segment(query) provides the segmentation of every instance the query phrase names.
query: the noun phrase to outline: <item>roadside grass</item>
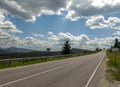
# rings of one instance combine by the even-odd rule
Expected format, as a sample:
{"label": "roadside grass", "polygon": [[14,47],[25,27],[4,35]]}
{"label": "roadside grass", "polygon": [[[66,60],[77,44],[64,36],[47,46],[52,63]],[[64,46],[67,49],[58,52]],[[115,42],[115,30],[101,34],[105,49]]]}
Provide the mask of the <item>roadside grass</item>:
{"label": "roadside grass", "polygon": [[73,55],[68,55],[56,57],[45,58],[43,59],[33,60],[21,61],[7,62],[1,62],[0,65],[0,69],[11,68],[12,67],[23,66],[32,64],[36,64],[40,63],[45,62],[56,60],[58,60],[70,58],[80,56],[89,55],[90,54],[94,54],[92,53],[87,53],[83,54],[79,54]]}
{"label": "roadside grass", "polygon": [[[108,72],[110,76],[107,78],[112,78],[111,79],[111,80],[115,80],[120,81],[120,52],[116,53],[116,65],[115,62],[115,53],[113,53],[109,51],[107,51],[107,55],[109,59],[109,62],[108,60],[107,64],[109,68],[107,71],[107,74]],[[110,80],[110,79],[109,79],[109,80]]]}

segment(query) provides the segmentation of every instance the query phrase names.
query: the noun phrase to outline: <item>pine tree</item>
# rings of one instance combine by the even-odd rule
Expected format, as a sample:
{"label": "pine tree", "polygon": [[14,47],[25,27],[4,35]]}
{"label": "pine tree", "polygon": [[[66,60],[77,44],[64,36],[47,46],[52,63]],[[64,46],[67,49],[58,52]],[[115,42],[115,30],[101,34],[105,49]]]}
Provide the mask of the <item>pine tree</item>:
{"label": "pine tree", "polygon": [[69,42],[70,41],[66,41],[63,48],[62,49],[62,54],[70,54],[71,52],[71,48]]}
{"label": "pine tree", "polygon": [[114,47],[119,48],[119,43],[117,38],[116,37]]}

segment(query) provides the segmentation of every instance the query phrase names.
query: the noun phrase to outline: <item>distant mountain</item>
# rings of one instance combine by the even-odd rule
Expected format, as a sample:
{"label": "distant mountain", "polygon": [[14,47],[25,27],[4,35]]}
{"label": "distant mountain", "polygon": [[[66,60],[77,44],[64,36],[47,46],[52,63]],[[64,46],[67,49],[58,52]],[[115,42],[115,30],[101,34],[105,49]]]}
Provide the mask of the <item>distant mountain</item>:
{"label": "distant mountain", "polygon": [[16,51],[16,53],[25,52],[31,52],[36,50],[33,50],[22,48],[10,47],[11,48],[7,48],[6,50],[11,53],[15,53]]}
{"label": "distant mountain", "polygon": [[36,50],[33,50],[22,48],[11,47],[9,48],[5,48],[7,49],[0,48],[0,54],[13,53],[19,53],[32,52]]}
{"label": "distant mountain", "polygon": [[[21,48],[11,47],[9,48],[5,48],[7,49],[0,48],[0,54],[13,53],[22,53],[35,52],[35,53],[39,52],[43,54],[44,52],[46,55],[46,50],[45,52],[43,51],[38,51],[29,49]],[[82,53],[88,51],[86,52],[91,52],[88,50],[80,49],[76,48],[72,48],[71,51],[73,54],[77,54]],[[48,54],[48,53],[47,52],[47,54]]]}
{"label": "distant mountain", "polygon": [[75,48],[73,48],[71,49],[72,53],[77,54],[86,52],[90,52],[90,50],[81,49]]}
{"label": "distant mountain", "polygon": [[0,54],[10,53],[8,51],[2,48],[0,48]]}

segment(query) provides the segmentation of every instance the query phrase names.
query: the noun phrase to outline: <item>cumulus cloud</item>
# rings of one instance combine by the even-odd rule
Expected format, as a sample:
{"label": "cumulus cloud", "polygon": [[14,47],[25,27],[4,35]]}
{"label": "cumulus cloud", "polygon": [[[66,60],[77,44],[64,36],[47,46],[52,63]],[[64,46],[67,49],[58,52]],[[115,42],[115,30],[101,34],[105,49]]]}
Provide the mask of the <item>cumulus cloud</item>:
{"label": "cumulus cloud", "polygon": [[0,0],[0,8],[1,8],[7,11],[11,14],[22,18],[28,21],[35,21],[37,17],[43,14],[50,15],[61,15],[63,10],[67,11],[66,18],[67,18],[74,21],[84,17],[86,18],[87,17],[98,15],[108,14],[111,13],[115,13],[120,11],[120,1],[118,0],[106,0],[108,1],[104,0],[84,0],[86,1],[80,0],[33,0],[35,1],[29,0]]}
{"label": "cumulus cloud", "polygon": [[[112,38],[113,37],[109,37],[107,38],[96,38],[89,42],[90,47],[91,46],[94,46],[103,48],[110,47],[114,42]],[[108,43],[109,43],[109,44],[108,45]]]}
{"label": "cumulus cloud", "polygon": [[115,35],[120,36],[120,31],[116,31],[113,35]]}
{"label": "cumulus cloud", "polygon": [[3,35],[5,36],[1,36],[1,32],[0,34],[0,40],[1,38],[0,43],[0,47],[4,48],[13,47],[23,47],[19,44],[22,44],[22,42],[20,38],[14,35],[8,34],[9,33],[5,34]]}
{"label": "cumulus cloud", "polygon": [[21,30],[17,29],[15,25],[8,19],[7,20],[4,14],[5,14],[5,11],[1,9],[0,10],[0,46],[5,48],[11,46],[17,46],[17,44],[20,40],[21,39],[13,34],[18,33],[23,33]]}
{"label": "cumulus cloud", "polygon": [[22,5],[21,7],[16,1],[12,0],[0,0],[0,6],[3,10],[4,9],[13,15],[24,18],[25,19],[31,20],[35,20],[35,18],[32,14],[31,16],[29,11],[25,11],[23,7],[22,9]]}
{"label": "cumulus cloud", "polygon": [[92,29],[99,29],[108,28],[119,29],[119,25],[117,24],[120,24],[120,18],[114,17],[109,17],[107,20],[103,17],[105,16],[99,15],[101,16],[94,16],[90,18],[86,21],[86,25],[90,27]]}
{"label": "cumulus cloud", "polygon": [[40,50],[47,50],[45,49],[49,47],[50,48],[52,49],[50,50],[56,51],[61,50],[65,42],[65,41],[69,40],[70,43],[72,48],[88,49],[93,50],[97,47],[104,48],[110,48],[112,44],[113,46],[115,39],[116,38],[120,38],[119,36],[109,37],[102,38],[98,38],[90,39],[87,35],[83,34],[82,34],[78,36],[73,35],[70,33],[66,33],[60,32],[62,33],[54,34],[54,33],[51,35],[50,35],[43,40],[32,37],[27,37],[23,40],[22,41],[23,44],[24,42],[23,47],[28,48]]}
{"label": "cumulus cloud", "polygon": [[42,34],[37,34],[33,33],[31,34],[35,37],[42,37],[43,39],[44,35]]}
{"label": "cumulus cloud", "polygon": [[[63,15],[68,19],[75,21],[81,18],[87,18],[86,25],[92,29],[105,28],[113,28],[119,30],[120,30],[120,25],[119,27],[120,22],[120,18],[114,17],[110,17],[107,19],[105,19],[102,15],[111,13],[118,13],[120,10],[120,1],[118,0],[72,0],[26,0],[0,0],[0,38],[3,40],[0,40],[0,46],[3,47],[9,47],[11,46],[28,48],[40,50],[44,50],[48,47],[49,47],[54,50],[60,50],[66,40],[69,40],[71,44],[72,47],[79,48],[94,48],[98,46],[103,47],[109,47],[113,44],[115,37],[100,38],[90,39],[87,35],[83,34],[78,36],[73,35],[70,33],[64,33],[62,32],[58,34],[54,34],[53,32],[48,32],[48,38],[47,36],[44,40],[40,38],[38,40],[38,37],[43,37],[45,36],[41,34],[37,34],[33,33],[32,36],[26,37],[22,39],[12,34],[13,33],[24,33],[20,30],[18,29],[17,28],[10,20],[6,19],[5,14],[11,14],[12,16],[16,16],[24,19],[28,21],[35,21],[36,19],[36,17],[43,15],[41,14],[50,15],[61,15],[63,10],[64,11],[67,13]],[[113,35],[119,35],[119,31],[118,31]],[[106,43],[110,43],[109,45]],[[119,38],[120,38],[120,37],[116,37]]]}
{"label": "cumulus cloud", "polygon": [[108,27],[108,23],[107,22],[104,18],[103,16],[96,16],[98,17],[93,17],[89,19],[86,21],[86,25],[90,27],[92,29],[100,28],[104,28]]}
{"label": "cumulus cloud", "polygon": [[99,43],[97,44],[95,45],[97,46],[94,46],[94,42],[92,41],[91,40],[87,35],[83,34],[82,34],[79,36],[75,36],[70,33],[64,33],[62,32],[57,35],[54,35],[54,34],[49,37],[48,40],[52,42],[55,42],[54,46],[58,46],[62,47],[64,45],[65,41],[69,40],[72,47],[73,48],[89,49],[96,47],[97,47]]}
{"label": "cumulus cloud", "polygon": [[27,48],[29,48],[39,50],[46,50],[47,47],[48,49],[48,47],[52,49],[54,51],[58,50],[57,51],[62,49],[63,46],[66,41],[69,40],[72,48],[82,48],[84,49],[88,47],[88,45],[87,47],[89,41],[90,41],[89,37],[87,35],[83,34],[79,36],[75,36],[70,33],[66,33],[60,32],[62,33],[58,33],[57,35],[53,33],[49,35],[48,34],[48,38],[47,36],[44,40],[42,39],[38,39],[34,37],[26,37],[22,40],[21,40],[23,44],[22,47]]}
{"label": "cumulus cloud", "polygon": [[0,40],[0,46],[3,47],[14,47],[12,46],[16,47],[25,48],[39,50],[46,50],[46,48],[51,48],[52,51],[57,51],[61,50],[65,42],[65,41],[69,40],[72,48],[88,49],[93,50],[97,47],[106,48],[107,46],[107,48],[111,47],[112,44],[113,46],[115,38],[120,38],[119,36],[110,37],[102,38],[98,38],[90,39],[87,35],[83,34],[82,34],[78,36],[73,35],[70,33],[64,33],[62,32],[57,34],[51,33],[53,34],[49,35],[43,39],[32,36],[24,37],[26,38],[21,39],[18,37],[17,36],[8,34],[6,38],[2,38],[2,40]]}
{"label": "cumulus cloud", "polygon": [[53,32],[48,32],[48,35],[53,35]]}
{"label": "cumulus cloud", "polygon": [[0,7],[8,11],[10,14],[20,17],[29,21],[35,21],[37,16],[39,16],[43,14],[50,15],[56,14],[59,15],[61,14],[61,10],[64,10],[65,7],[66,9],[67,3],[68,0],[33,0],[35,1],[31,0],[0,0]]}
{"label": "cumulus cloud", "polygon": [[[6,19],[3,12],[1,12],[0,13],[0,32],[4,32],[11,33],[9,32],[16,33],[23,33],[23,32],[16,28],[16,26],[10,21]],[[1,8],[0,10],[1,11]]]}
{"label": "cumulus cloud", "polygon": [[67,13],[66,18],[70,19],[74,21],[75,21],[81,18],[87,18],[93,16],[102,15],[112,13],[116,13],[120,11],[120,1],[116,0],[98,0],[100,1],[96,0],[84,0],[86,1],[80,0],[70,0],[71,2],[70,6],[66,9],[68,10],[68,15]]}

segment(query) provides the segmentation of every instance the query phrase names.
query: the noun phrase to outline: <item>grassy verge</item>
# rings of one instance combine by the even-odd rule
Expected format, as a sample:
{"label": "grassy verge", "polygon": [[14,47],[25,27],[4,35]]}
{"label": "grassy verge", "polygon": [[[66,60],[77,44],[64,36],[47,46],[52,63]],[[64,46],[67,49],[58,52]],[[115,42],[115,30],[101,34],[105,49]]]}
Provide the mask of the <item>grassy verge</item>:
{"label": "grassy verge", "polygon": [[92,54],[94,53],[85,53],[87,54],[83,54],[69,55],[56,57],[47,58],[36,60],[29,61],[31,60],[26,61],[22,61],[8,62],[0,63],[0,69],[8,68],[12,67],[23,66],[27,65],[40,63],[45,62],[56,60],[58,60],[70,58],[80,56]]}
{"label": "grassy verge", "polygon": [[109,62],[108,60],[107,64],[109,67],[109,69],[107,71],[109,74],[110,75],[109,78],[111,77],[111,80],[115,80],[120,81],[120,52],[116,53],[117,57],[116,55],[116,64],[115,61],[115,53],[111,53],[110,51],[107,51],[107,55],[109,59]]}

